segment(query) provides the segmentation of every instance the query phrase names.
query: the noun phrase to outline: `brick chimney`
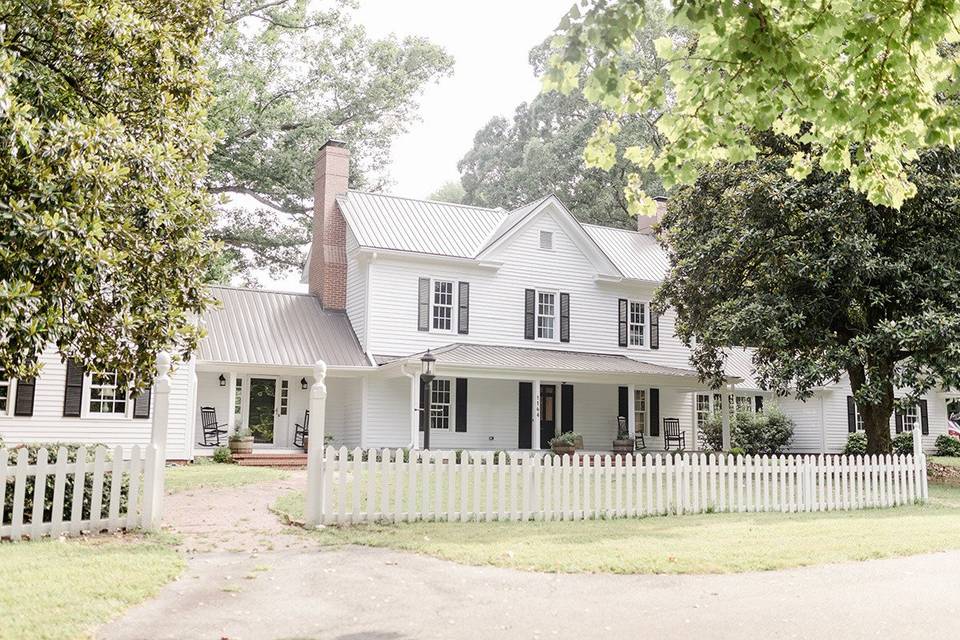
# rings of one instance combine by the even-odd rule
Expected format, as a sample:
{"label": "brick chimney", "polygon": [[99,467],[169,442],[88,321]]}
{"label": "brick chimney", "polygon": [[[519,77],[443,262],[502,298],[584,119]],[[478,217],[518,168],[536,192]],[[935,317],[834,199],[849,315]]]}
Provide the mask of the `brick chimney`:
{"label": "brick chimney", "polygon": [[637,228],[639,232],[652,235],[654,233],[653,226],[661,221],[666,213],[667,199],[665,196],[657,196],[653,198],[656,205],[656,213],[652,216],[647,216],[637,215],[637,222],[638,226]]}
{"label": "brick chimney", "polygon": [[343,141],[329,140],[321,148],[315,165],[313,231],[308,279],[309,292],[319,297],[323,309],[344,310],[346,305],[346,226],[345,221],[336,203],[336,197],[347,193],[349,171],[350,153]]}

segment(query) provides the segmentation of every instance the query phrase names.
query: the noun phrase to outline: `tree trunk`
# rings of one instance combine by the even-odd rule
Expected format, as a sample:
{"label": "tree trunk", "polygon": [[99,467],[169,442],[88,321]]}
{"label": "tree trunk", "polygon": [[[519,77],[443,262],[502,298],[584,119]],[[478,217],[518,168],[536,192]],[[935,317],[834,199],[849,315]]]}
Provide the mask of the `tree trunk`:
{"label": "tree trunk", "polygon": [[[892,441],[890,431],[890,422],[894,409],[894,392],[892,380],[892,367],[878,366],[879,371],[871,371],[871,376],[879,375],[881,379],[876,382],[881,391],[879,399],[875,397],[870,400],[864,400],[856,399],[857,409],[863,421],[864,428],[867,438],[867,454],[889,454],[892,449]],[[856,398],[860,389],[866,384],[866,376],[863,367],[857,367],[848,369],[853,394]]]}

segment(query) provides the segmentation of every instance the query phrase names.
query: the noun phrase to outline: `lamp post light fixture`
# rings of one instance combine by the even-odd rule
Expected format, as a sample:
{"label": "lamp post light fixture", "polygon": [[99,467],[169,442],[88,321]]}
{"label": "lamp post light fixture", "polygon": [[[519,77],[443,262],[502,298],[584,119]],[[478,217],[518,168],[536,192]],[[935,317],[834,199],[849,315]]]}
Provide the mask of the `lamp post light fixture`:
{"label": "lamp post light fixture", "polygon": [[421,358],[421,379],[422,389],[421,395],[424,400],[421,409],[421,425],[423,432],[423,448],[428,450],[430,447],[430,432],[431,428],[432,400],[431,385],[436,376],[434,372],[436,359],[429,348]]}

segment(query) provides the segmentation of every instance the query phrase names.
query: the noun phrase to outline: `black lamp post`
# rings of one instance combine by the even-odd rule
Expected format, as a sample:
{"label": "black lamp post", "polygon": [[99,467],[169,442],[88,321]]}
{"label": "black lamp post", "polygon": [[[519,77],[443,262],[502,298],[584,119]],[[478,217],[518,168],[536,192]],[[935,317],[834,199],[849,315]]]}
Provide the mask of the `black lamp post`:
{"label": "black lamp post", "polygon": [[420,380],[421,378],[422,390],[421,396],[425,399],[422,407],[420,419],[423,432],[423,449],[429,449],[430,445],[430,435],[432,403],[431,385],[436,376],[434,372],[436,358],[428,349],[421,359],[422,366]]}

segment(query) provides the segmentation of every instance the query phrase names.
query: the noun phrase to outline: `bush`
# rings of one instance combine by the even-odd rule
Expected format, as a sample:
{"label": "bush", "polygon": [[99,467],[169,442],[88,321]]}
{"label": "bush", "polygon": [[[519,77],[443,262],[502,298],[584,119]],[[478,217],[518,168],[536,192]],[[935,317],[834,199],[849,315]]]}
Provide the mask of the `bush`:
{"label": "bush", "polygon": [[[46,478],[44,492],[43,522],[52,521],[54,495],[56,478],[53,474],[58,448],[64,446],[67,450],[67,463],[76,463],[80,444],[72,443],[54,443],[23,445],[9,450],[8,475],[3,491],[3,524],[11,524],[15,486],[15,479],[12,475],[20,449],[26,449],[28,453],[28,464],[36,464],[39,450],[45,447],[48,451],[48,474]],[[81,520],[91,519],[91,507],[93,488],[92,465],[95,460],[96,445],[87,445],[85,485],[82,500]],[[72,472],[65,475],[63,516],[64,520],[69,520],[72,510],[75,476]],[[36,476],[30,476],[25,481],[24,523],[32,523],[33,502]],[[111,494],[111,478],[110,465],[105,465],[100,518],[108,517]],[[121,492],[119,503],[121,513],[125,512],[129,493],[129,477],[125,474],[120,485]],[[105,460],[110,461],[112,457],[108,452]]]}
{"label": "bush", "polygon": [[913,431],[905,431],[895,436],[892,441],[892,450],[895,455],[912,455],[913,451]]}
{"label": "bush", "polygon": [[552,447],[555,446],[574,447],[582,436],[578,433],[573,431],[565,432],[549,440],[548,444]]}
{"label": "bush", "polygon": [[944,434],[937,437],[935,444],[937,456],[945,456],[949,457],[960,456],[960,440]]}
{"label": "bush", "polygon": [[861,431],[857,431],[849,435],[845,446],[843,450],[843,455],[865,455],[867,451],[867,437],[865,432]]}
{"label": "bush", "polygon": [[215,449],[212,456],[213,463],[229,464],[234,462],[230,448],[225,446],[220,446]]}
{"label": "bush", "polygon": [[[735,414],[730,423],[732,449],[739,449],[746,455],[777,455],[788,445],[793,435],[793,422],[777,406],[771,406],[761,413],[754,413],[750,411],[740,411]],[[722,451],[722,420],[720,414],[714,414],[708,419],[701,432],[701,444],[714,451]]]}

